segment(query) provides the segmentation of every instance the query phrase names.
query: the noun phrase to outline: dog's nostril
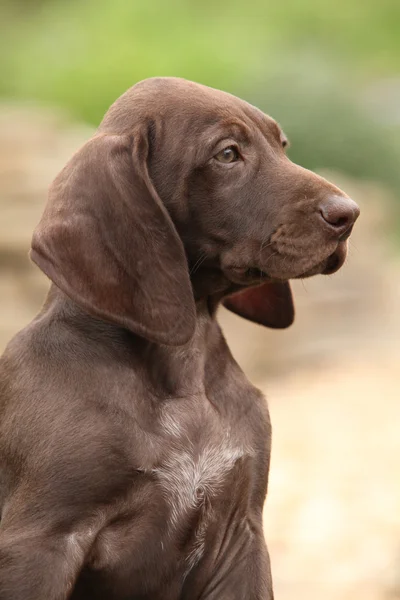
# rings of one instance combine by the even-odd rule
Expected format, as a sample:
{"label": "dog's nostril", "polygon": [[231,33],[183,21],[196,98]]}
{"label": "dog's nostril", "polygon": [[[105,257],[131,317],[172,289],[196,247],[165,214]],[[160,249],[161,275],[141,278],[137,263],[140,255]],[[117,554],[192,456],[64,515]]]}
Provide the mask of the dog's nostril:
{"label": "dog's nostril", "polygon": [[328,199],[322,204],[320,206],[320,213],[323,219],[330,227],[335,229],[340,233],[353,226],[354,223],[359,215],[359,207],[354,201],[349,198],[337,196]]}
{"label": "dog's nostril", "polygon": [[325,211],[321,211],[323,217],[329,224],[340,228],[346,225],[348,225],[347,224],[349,220],[347,216],[340,216],[336,217],[336,216],[332,217],[331,215],[326,215]]}

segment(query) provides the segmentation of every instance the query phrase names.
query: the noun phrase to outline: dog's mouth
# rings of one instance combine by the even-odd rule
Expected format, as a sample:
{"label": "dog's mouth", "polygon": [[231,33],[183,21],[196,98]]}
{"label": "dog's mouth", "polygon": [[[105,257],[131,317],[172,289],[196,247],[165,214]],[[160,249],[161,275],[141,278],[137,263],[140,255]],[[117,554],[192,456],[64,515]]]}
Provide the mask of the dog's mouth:
{"label": "dog's mouth", "polygon": [[265,269],[258,267],[248,267],[230,266],[226,273],[230,280],[234,283],[241,285],[254,285],[261,284],[268,281],[274,282],[281,281],[286,281],[289,279],[301,279],[310,277],[318,274],[329,275],[333,274],[341,268],[346,260],[347,250],[347,245],[346,241],[341,241],[333,253],[323,260],[314,265],[310,268],[297,273],[294,271],[289,277],[285,272],[285,276],[269,272]]}
{"label": "dog's mouth", "polygon": [[338,245],[335,251],[331,254],[324,260],[309,270],[294,278],[305,278],[310,277],[317,274],[328,275],[334,274],[336,272],[342,267],[346,259],[347,253],[347,245],[346,241],[341,241]]}

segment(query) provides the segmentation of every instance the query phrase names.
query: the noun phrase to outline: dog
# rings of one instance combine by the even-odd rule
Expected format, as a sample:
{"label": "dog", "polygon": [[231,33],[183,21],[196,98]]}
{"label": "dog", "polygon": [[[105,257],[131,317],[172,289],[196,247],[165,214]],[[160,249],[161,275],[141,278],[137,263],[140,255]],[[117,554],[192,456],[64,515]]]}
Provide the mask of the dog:
{"label": "dog", "polygon": [[247,379],[231,355],[215,316],[220,304],[244,318],[268,327],[286,328],[294,321],[294,309],[289,280],[336,272],[346,260],[347,239],[360,212],[357,204],[331,182],[291,162],[286,154],[287,139],[278,123],[255,107],[227,93],[177,78],[153,78],[134,85],[111,106],[94,136],[71,159],[50,187],[48,203],[33,237],[30,258],[51,280],[50,292],[39,315],[10,342],[0,362],[0,600],[269,600],[273,598],[269,556],[263,534],[262,513],[267,488],[272,430],[265,398]]}

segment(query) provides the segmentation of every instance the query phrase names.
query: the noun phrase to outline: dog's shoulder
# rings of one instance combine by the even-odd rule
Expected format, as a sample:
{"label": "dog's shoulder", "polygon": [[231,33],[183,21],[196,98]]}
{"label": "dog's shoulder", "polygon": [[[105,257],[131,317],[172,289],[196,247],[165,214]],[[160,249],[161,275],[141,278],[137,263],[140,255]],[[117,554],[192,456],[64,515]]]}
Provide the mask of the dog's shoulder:
{"label": "dog's shoulder", "polygon": [[112,423],[100,400],[107,395],[107,378],[99,379],[99,374],[92,368],[95,361],[90,356],[92,344],[83,344],[74,332],[53,321],[42,321],[39,317],[15,336],[10,342],[0,360],[0,471],[12,473],[13,478],[18,477],[18,471],[26,473],[32,487],[41,486],[40,482],[52,481],[58,491],[55,498],[46,487],[55,504],[62,498],[73,498],[78,494],[87,500],[91,494],[105,498],[132,478],[132,461],[125,450],[123,435],[123,416],[118,415]]}

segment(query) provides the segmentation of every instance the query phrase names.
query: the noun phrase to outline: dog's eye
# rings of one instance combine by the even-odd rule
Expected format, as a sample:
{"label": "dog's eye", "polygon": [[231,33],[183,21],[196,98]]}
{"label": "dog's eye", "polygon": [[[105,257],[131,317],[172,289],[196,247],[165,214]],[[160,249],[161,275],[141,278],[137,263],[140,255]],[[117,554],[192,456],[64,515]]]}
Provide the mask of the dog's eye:
{"label": "dog's eye", "polygon": [[222,163],[228,164],[231,163],[238,161],[240,157],[238,150],[233,146],[230,146],[225,148],[216,154],[214,158],[218,161]]}

